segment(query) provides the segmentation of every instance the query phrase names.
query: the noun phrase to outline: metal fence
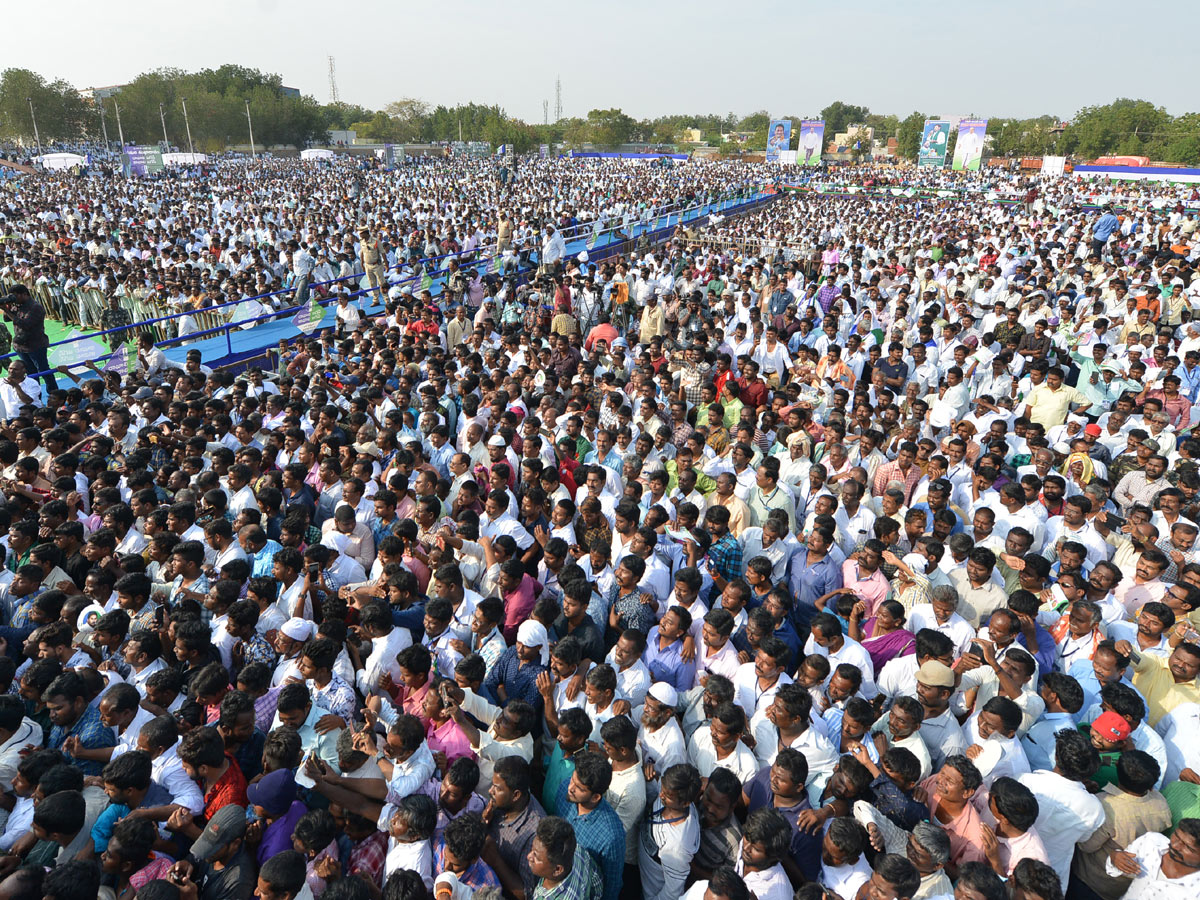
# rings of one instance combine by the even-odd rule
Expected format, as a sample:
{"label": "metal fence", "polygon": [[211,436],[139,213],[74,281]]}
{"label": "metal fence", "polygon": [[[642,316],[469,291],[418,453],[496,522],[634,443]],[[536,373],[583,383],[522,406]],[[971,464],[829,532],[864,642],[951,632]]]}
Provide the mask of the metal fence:
{"label": "metal fence", "polygon": [[[251,320],[232,321],[237,304],[254,299],[270,307],[272,298],[293,295],[294,287],[286,286],[282,290],[196,309],[181,308],[142,289],[120,296],[119,304],[129,315],[134,330],[152,332],[156,343],[180,339],[180,322],[187,318],[190,322],[185,338],[199,337],[227,326],[231,327],[271,318],[290,310],[276,309],[274,313]],[[0,279],[5,294],[20,282],[43,307],[49,318],[84,331],[102,331],[101,319],[110,298],[101,289],[78,287],[65,288],[54,284],[38,284],[32,279]],[[761,185],[747,183],[741,189],[705,198],[691,206],[682,202],[655,209],[652,214],[608,221],[592,236],[598,247],[621,239],[625,230],[635,226],[654,230],[676,216],[681,222],[685,216],[714,203],[721,203],[756,192]],[[451,260],[457,260],[464,269],[475,268],[492,260],[496,247],[481,247],[474,250],[404,261],[390,268],[389,273],[412,267],[417,273],[397,283],[417,283],[427,277],[437,278],[447,274]],[[595,229],[591,221],[561,230],[564,241],[578,240]],[[347,281],[357,283],[364,275],[360,272],[311,285],[312,290]],[[518,267],[527,266],[540,247],[513,247],[520,255]],[[355,290],[354,297],[368,293]]]}
{"label": "metal fence", "polygon": [[[53,319],[89,332],[50,344],[51,348],[100,336],[112,344],[148,330],[159,345],[196,340],[224,333],[227,339],[234,328],[290,317],[300,308],[292,305],[295,289],[289,286],[275,292],[225,302],[201,309],[179,311],[165,301],[140,294],[121,295],[121,305],[130,315],[132,324],[104,330],[100,321],[109,299],[99,288],[66,288],[11,278],[0,279],[5,294],[17,283],[24,284]],[[624,227],[643,228],[652,232],[684,222],[684,216],[714,205],[737,205],[758,195],[762,185],[747,184],[738,189],[693,205],[677,204],[654,211],[654,215],[627,222],[616,220],[597,230],[588,222],[562,232],[577,241],[587,229],[593,230],[587,249],[599,251],[634,245],[632,238],[621,233]],[[465,271],[493,271],[495,247],[491,247],[403,263],[419,267],[419,273],[393,283],[415,285],[447,273],[450,259],[458,259]],[[362,272],[310,284],[310,291],[343,282],[350,282],[348,296],[355,299],[375,292],[357,287],[363,276]],[[271,311],[253,318],[233,320],[237,305],[249,300],[258,300]],[[514,272],[533,270],[540,248],[526,247],[513,267]],[[179,322],[189,317],[194,325],[181,338]],[[317,297],[322,306],[337,301],[338,293]],[[16,354],[11,353],[0,356],[0,362]],[[427,265],[444,261],[444,267]],[[29,373],[38,377],[47,373]]]}

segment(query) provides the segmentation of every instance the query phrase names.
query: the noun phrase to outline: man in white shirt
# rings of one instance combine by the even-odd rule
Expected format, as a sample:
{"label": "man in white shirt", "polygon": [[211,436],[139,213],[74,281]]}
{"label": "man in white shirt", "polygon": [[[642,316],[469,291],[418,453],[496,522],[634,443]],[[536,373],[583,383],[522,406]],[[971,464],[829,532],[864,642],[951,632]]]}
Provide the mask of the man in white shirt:
{"label": "man in white shirt", "polygon": [[830,613],[817,613],[811,624],[812,631],[804,647],[805,655],[817,654],[828,657],[832,673],[842,663],[850,664],[862,672],[862,683],[860,691],[865,699],[872,700],[879,692],[874,680],[874,668],[870,655],[860,643],[843,634],[840,621]]}
{"label": "man in white shirt", "polygon": [[4,418],[9,419],[19,416],[21,407],[27,405],[37,407],[45,406],[40,382],[28,376],[24,362],[14,358],[10,363],[8,371],[0,381],[0,404],[3,408]]}
{"label": "man in white shirt", "polygon": [[1092,778],[1099,767],[1099,755],[1087,737],[1077,731],[1065,729],[1056,735],[1054,756],[1055,768],[1051,771],[1039,770],[1020,776],[1017,780],[1029,789],[1038,801],[1039,813],[1035,826],[1061,884],[1067,884],[1076,843],[1090,837],[1105,821],[1105,811],[1099,800],[1084,787],[1084,782]]}
{"label": "man in white shirt", "polygon": [[1125,893],[1123,900],[1190,900],[1200,889],[1200,820],[1187,818],[1178,822],[1176,829],[1170,838],[1158,832],[1148,832],[1137,838],[1122,851],[1115,852],[1105,864],[1107,874],[1114,878],[1128,877],[1133,871],[1137,873]]}
{"label": "man in white shirt", "polygon": [[394,626],[387,604],[381,600],[374,600],[365,605],[360,613],[360,629],[363,636],[370,640],[371,650],[366,660],[360,661],[358,646],[353,640],[349,645],[352,661],[356,667],[355,684],[364,696],[379,692],[380,679],[387,673],[395,684],[401,683],[401,674],[396,659],[397,655],[412,644],[412,636],[408,629]]}

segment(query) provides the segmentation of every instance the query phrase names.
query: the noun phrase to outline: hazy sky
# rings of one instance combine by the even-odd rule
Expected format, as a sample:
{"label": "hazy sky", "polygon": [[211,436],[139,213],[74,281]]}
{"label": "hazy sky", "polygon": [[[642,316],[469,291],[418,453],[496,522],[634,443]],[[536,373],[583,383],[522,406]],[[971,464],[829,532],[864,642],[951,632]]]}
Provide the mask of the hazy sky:
{"label": "hazy sky", "polygon": [[583,116],[591,108],[616,106],[637,118],[676,113],[769,111],[774,114],[813,115],[835,98],[868,106],[873,112],[1071,117],[1080,107],[1126,96],[1150,100],[1174,114],[1197,110],[1195,32],[1200,23],[1200,5],[1193,0],[1122,2],[1111,0],[1008,0],[1004,3],[860,0],[853,3],[819,4],[811,0],[728,2],[716,0],[616,0],[587,4],[541,0],[436,2],[221,0],[199,3],[129,0],[106,3],[58,0],[50,16],[40,3],[9,3],[4,66],[26,67],[83,87],[121,83],[148,69],[167,66],[197,69],[230,62],[281,74],[284,82],[325,103],[329,100],[327,55],[335,55],[340,99],[376,108],[404,96],[445,104],[471,101],[499,104],[511,115],[540,123],[545,99],[553,116],[555,75],[562,76],[564,116]]}

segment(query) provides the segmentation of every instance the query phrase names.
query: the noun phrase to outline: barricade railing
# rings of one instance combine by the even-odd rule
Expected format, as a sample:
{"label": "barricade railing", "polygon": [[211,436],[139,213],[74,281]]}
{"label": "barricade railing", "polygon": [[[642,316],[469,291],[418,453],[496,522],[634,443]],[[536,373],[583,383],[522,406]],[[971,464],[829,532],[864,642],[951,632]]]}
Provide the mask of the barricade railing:
{"label": "barricade railing", "polygon": [[[49,344],[49,349],[80,341],[130,332],[139,333],[148,329],[155,337],[156,346],[196,340],[224,332],[227,338],[233,329],[266,321],[279,320],[300,310],[300,305],[274,309],[263,315],[237,320],[232,319],[233,308],[250,300],[262,301],[285,295],[295,296],[295,287],[287,286],[279,290],[196,309],[156,315],[166,303],[137,295],[122,295],[123,304],[134,320],[129,324],[107,329],[94,330]],[[85,329],[98,325],[109,300],[99,288],[62,288],[56,285],[32,283],[26,279],[0,278],[5,294],[17,283],[24,284],[53,319]],[[629,227],[654,231],[683,222],[687,213],[719,206],[723,209],[742,201],[748,201],[762,193],[762,186],[748,184],[734,192],[674,211],[657,213],[647,222],[631,222]],[[621,234],[624,221],[614,221],[610,227],[602,227],[588,249],[599,249],[629,240],[632,236]],[[498,256],[482,256],[464,263],[463,270],[487,273],[493,269],[491,262],[501,263]],[[347,295],[351,299],[379,293],[376,289],[367,288],[321,297],[317,302],[324,307]],[[362,281],[363,272],[309,284],[309,291],[347,281]],[[389,283],[389,288],[422,282],[435,277],[426,270]],[[533,261],[540,249],[526,248],[523,252],[524,264],[510,272],[537,268]],[[201,328],[180,335],[175,322],[189,316]],[[17,353],[0,354],[0,360],[12,359]],[[55,370],[30,374],[34,378]],[[119,342],[108,339],[110,347]]]}

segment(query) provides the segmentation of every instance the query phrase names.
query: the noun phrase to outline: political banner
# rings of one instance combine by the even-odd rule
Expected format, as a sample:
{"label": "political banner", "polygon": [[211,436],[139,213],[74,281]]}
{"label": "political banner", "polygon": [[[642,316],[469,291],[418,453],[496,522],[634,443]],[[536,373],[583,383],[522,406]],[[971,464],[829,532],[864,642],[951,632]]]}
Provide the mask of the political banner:
{"label": "political banner", "polygon": [[981,167],[987,127],[987,120],[962,120],[959,124],[957,141],[954,154],[952,168],[957,171],[978,171]]}
{"label": "political banner", "polygon": [[779,162],[780,153],[789,149],[792,125],[791,120],[784,119],[782,120],[772,120],[769,124],[765,158],[767,162]]}
{"label": "political banner", "polygon": [[123,156],[123,165],[126,175],[146,176],[156,174],[164,170],[164,165],[161,148],[157,146],[142,146],[130,145],[125,148]]}
{"label": "political banner", "polygon": [[548,158],[549,154],[549,144],[539,144],[539,157],[543,159]]}
{"label": "political banner", "polygon": [[121,345],[109,358],[102,369],[103,373],[114,372],[122,376],[133,372],[137,364],[137,355],[136,346],[134,340],[128,340]]}
{"label": "political banner", "polygon": [[950,121],[942,120],[926,120],[919,149],[917,163],[919,167],[944,167],[948,145],[950,129]]}
{"label": "political banner", "polygon": [[799,140],[798,144],[796,164],[806,166],[820,166],[823,147],[823,136],[825,125],[824,120],[803,120],[800,124]]}
{"label": "political banner", "polygon": [[76,367],[102,358],[111,351],[101,338],[91,337],[84,338],[80,331],[73,329],[55,346],[50,348],[48,355],[50,365],[56,368],[61,366]]}
{"label": "political banner", "polygon": [[591,232],[586,242],[586,248],[590,250],[594,249],[601,236],[604,224],[604,218],[601,216],[594,221]]}
{"label": "political banner", "polygon": [[327,308],[320,305],[315,294],[310,293],[310,299],[293,317],[291,321],[304,335],[310,335],[319,329],[327,313]]}

